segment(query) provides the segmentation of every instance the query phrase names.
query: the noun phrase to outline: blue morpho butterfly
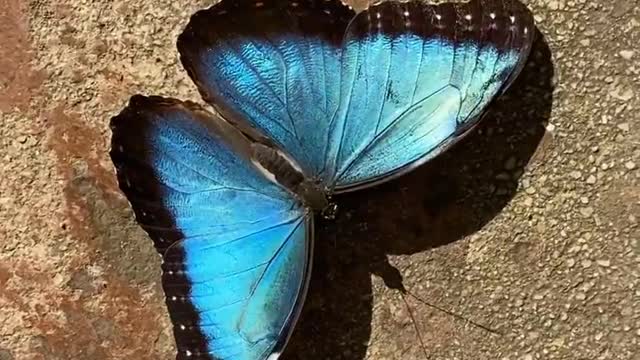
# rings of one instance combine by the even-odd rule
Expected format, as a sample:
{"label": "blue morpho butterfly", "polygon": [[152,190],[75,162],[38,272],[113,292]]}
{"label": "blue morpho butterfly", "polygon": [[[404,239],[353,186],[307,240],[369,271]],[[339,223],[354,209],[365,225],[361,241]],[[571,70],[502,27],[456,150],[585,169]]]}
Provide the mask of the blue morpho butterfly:
{"label": "blue morpho butterfly", "polygon": [[207,103],[216,109],[219,116],[194,103],[156,97],[134,96],[122,113],[112,119],[112,157],[121,187],[132,205],[139,223],[148,233],[163,256],[162,279],[178,349],[177,359],[205,359],[242,360],[277,359],[285,347],[302,307],[311,268],[314,211],[330,211],[328,196],[371,186],[403,174],[439,154],[474,126],[491,100],[512,82],[524,65],[532,44],[534,27],[531,13],[518,0],[476,0],[462,4],[427,5],[416,1],[379,3],[358,14],[337,0],[226,0],[194,15],[177,42],[181,60]]}

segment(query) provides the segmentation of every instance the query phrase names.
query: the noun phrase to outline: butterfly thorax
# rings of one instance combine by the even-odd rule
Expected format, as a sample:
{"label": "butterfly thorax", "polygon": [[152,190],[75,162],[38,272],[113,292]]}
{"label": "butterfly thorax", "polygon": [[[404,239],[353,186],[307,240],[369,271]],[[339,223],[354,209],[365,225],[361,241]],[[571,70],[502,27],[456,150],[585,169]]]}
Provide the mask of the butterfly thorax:
{"label": "butterfly thorax", "polygon": [[322,186],[315,181],[311,181],[306,179],[298,185],[297,192],[298,196],[303,199],[303,202],[308,206],[314,210],[322,213],[325,217],[329,218],[334,217],[325,215],[326,214],[335,213],[335,204],[330,203]]}
{"label": "butterfly thorax", "polygon": [[321,182],[307,178],[303,173],[299,166],[289,157],[279,150],[269,146],[259,143],[254,143],[252,146],[252,158],[254,165],[272,181],[282,186],[296,195],[305,205],[314,210],[324,213],[327,208],[331,207]]}

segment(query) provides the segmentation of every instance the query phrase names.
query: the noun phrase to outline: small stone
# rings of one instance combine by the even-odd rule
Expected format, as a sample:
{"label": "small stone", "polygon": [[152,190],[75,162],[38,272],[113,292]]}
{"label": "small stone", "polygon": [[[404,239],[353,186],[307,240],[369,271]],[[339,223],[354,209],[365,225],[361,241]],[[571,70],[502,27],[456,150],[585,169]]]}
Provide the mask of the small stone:
{"label": "small stone", "polygon": [[589,268],[592,264],[593,263],[589,260],[583,260],[581,263],[582,267],[585,268]]}
{"label": "small stone", "polygon": [[574,267],[576,262],[574,259],[571,258],[567,260],[567,266],[570,268]]}
{"label": "small stone", "polygon": [[536,193],[536,189],[533,187],[531,186],[529,187],[525,190],[527,194],[534,194]]}
{"label": "small stone", "polygon": [[586,294],[582,292],[578,292],[580,293],[577,293],[575,297],[577,298],[575,299],[582,301],[586,299]]}
{"label": "small stone", "polygon": [[600,341],[604,336],[605,335],[601,332],[597,333],[594,337],[596,341]]}
{"label": "small stone", "polygon": [[633,57],[635,53],[634,51],[630,50],[621,50],[619,53],[619,54],[623,59],[627,60],[631,60]]}
{"label": "small stone", "polygon": [[630,128],[629,123],[622,123],[617,125],[618,129],[625,132],[629,132]]}
{"label": "small stone", "polygon": [[525,198],[524,202],[523,202],[526,207],[531,207],[533,204],[533,199],[530,197],[526,197],[528,198]]}
{"label": "small stone", "polygon": [[627,161],[625,164],[625,168],[628,170],[632,170],[636,168],[636,164],[632,161]]}
{"label": "small stone", "polygon": [[532,360],[534,359],[533,356],[534,355],[528,354],[524,355],[521,359],[522,360]]}
{"label": "small stone", "polygon": [[572,171],[570,174],[571,177],[577,180],[578,178],[579,180],[582,176],[582,175],[580,171]]}
{"label": "small stone", "polygon": [[599,266],[604,267],[609,267],[610,265],[610,260],[598,260],[596,261]]}
{"label": "small stone", "polygon": [[583,204],[588,204],[589,202],[589,201],[588,197],[583,196],[580,198],[580,202]]}
{"label": "small stone", "polygon": [[595,176],[593,175],[588,175],[590,176],[586,179],[586,183],[591,185],[595,184],[597,180]]}
{"label": "small stone", "polygon": [[583,217],[590,217],[593,215],[594,211],[595,210],[591,207],[586,207],[581,209],[580,208],[580,212]]}
{"label": "small stone", "polygon": [[630,88],[625,89],[619,88],[617,88],[612,91],[609,92],[609,95],[614,98],[626,102],[634,98],[634,93],[632,89]]}

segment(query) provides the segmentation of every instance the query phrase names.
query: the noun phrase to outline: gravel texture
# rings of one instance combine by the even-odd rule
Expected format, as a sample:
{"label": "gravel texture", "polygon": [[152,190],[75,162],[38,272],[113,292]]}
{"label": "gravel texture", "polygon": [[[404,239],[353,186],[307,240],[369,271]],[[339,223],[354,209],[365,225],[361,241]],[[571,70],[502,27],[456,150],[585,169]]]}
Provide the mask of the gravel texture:
{"label": "gravel texture", "polygon": [[[636,0],[528,0],[541,32],[530,62],[510,91],[492,108],[483,125],[450,152],[393,183],[342,198],[337,221],[318,225],[317,253],[308,303],[284,359],[455,359],[488,360],[581,359],[640,359],[640,131],[640,49],[640,2]],[[159,259],[145,235],[135,224],[127,203],[118,190],[108,155],[108,120],[137,92],[198,100],[195,89],[179,64],[174,41],[192,13],[212,1],[150,0],[0,0],[0,347],[0,360],[73,359],[171,359],[175,351],[159,283]],[[408,295],[406,305],[398,290],[402,285],[429,306]],[[425,343],[424,350],[417,339],[417,326]]]}

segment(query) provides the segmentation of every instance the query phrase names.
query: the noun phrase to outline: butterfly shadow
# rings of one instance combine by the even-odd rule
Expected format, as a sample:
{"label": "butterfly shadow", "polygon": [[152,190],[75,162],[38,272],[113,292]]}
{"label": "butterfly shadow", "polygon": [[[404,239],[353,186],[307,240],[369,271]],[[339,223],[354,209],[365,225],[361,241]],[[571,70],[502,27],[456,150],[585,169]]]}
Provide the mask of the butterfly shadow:
{"label": "butterfly shadow", "polygon": [[554,70],[548,45],[540,31],[536,30],[536,38],[529,61],[518,78],[501,98],[493,104],[482,123],[449,151],[410,173],[386,184],[334,198],[340,209],[335,222],[317,221],[313,273],[305,308],[283,358],[287,360],[333,359],[360,360],[365,358],[371,334],[372,310],[373,303],[371,273],[381,277],[388,287],[402,288],[400,272],[388,264],[388,255],[410,255],[452,243],[478,231],[498,214],[516,194],[518,182],[528,164],[536,160],[535,154],[545,135],[545,127],[551,113]]}

